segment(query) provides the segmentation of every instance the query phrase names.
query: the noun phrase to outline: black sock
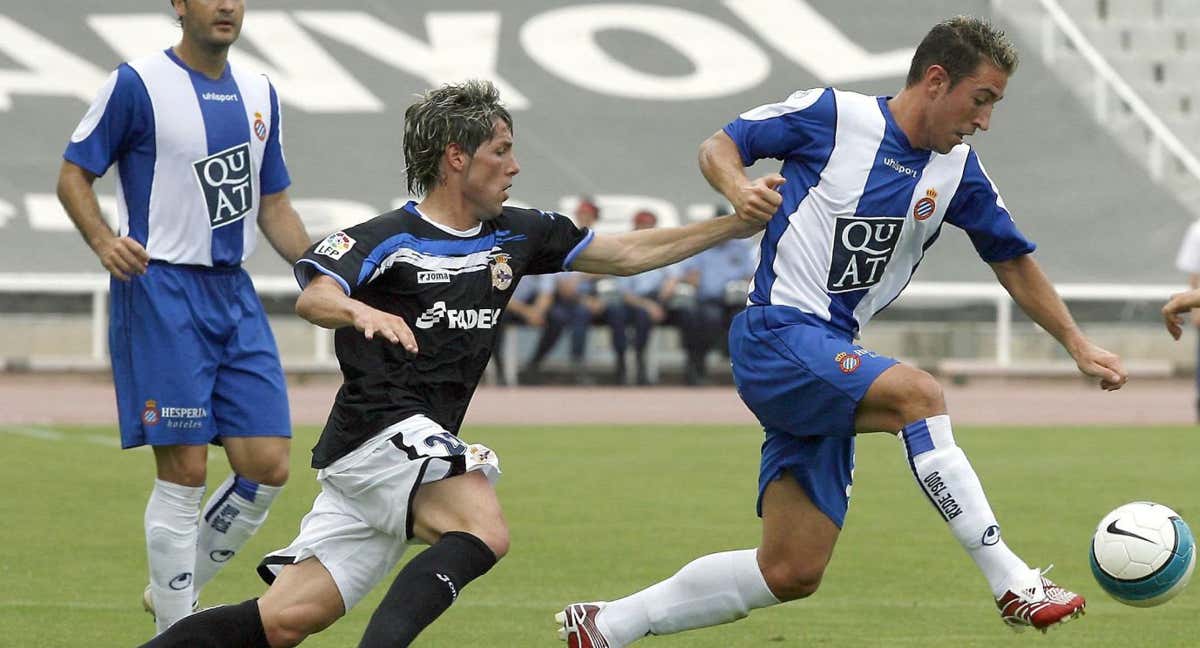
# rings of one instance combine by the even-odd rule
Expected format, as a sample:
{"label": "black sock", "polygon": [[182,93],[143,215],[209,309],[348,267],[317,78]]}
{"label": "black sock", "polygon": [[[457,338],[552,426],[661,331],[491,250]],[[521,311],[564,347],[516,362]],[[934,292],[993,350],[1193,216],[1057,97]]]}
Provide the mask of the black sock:
{"label": "black sock", "polygon": [[262,623],[256,598],[241,603],[210,608],[183,618],[164,632],[145,644],[140,648],[270,648]]}
{"label": "black sock", "polygon": [[423,629],[429,625],[449,607],[468,583],[487,572],[498,560],[485,543],[474,535],[463,532],[448,532],[437,542],[410,561],[400,572],[371,618],[358,648],[406,648]]}

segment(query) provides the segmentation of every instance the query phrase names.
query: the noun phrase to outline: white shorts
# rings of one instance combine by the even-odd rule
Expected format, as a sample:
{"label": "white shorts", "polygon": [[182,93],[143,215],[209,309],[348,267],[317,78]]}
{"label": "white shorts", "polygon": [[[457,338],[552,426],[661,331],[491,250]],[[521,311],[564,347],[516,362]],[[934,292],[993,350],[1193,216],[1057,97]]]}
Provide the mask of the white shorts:
{"label": "white shorts", "polygon": [[481,471],[494,485],[500,474],[498,457],[486,446],[465,443],[425,416],[416,415],[389,427],[350,453],[318,472],[317,477],[322,487],[310,512],[301,520],[299,535],[288,547],[268,554],[259,565],[259,574],[270,585],[284,566],[315,556],[334,578],[347,612],[379,583],[397,564],[412,537],[412,501],[420,485],[475,470]]}

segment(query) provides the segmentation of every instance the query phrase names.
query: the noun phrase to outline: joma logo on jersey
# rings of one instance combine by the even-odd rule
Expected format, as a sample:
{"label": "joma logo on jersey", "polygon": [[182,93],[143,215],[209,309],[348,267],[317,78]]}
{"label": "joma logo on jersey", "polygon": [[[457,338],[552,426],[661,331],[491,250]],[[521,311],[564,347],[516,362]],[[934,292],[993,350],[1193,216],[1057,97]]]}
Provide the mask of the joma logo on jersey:
{"label": "joma logo on jersey", "polygon": [[452,279],[451,273],[445,271],[422,271],[417,273],[417,284],[442,283],[450,283]]}
{"label": "joma logo on jersey", "polygon": [[878,283],[899,239],[904,218],[855,216],[837,218],[835,227],[831,263],[827,283],[827,290],[832,293],[848,292],[867,288]]}
{"label": "joma logo on jersey", "polygon": [[444,300],[435,303],[417,318],[415,324],[418,329],[430,329],[444,318],[449,329],[491,329],[498,323],[501,311],[499,308],[493,309],[447,309]]}
{"label": "joma logo on jersey", "polygon": [[215,229],[241,220],[253,208],[252,178],[249,143],[243,143],[193,163],[195,174],[204,196],[211,227]]}

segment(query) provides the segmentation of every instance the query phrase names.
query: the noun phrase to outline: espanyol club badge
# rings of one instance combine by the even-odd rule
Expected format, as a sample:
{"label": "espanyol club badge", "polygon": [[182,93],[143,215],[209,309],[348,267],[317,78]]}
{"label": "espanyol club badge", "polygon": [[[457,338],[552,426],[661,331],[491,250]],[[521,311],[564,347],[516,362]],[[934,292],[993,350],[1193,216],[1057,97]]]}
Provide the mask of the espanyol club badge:
{"label": "espanyol club badge", "polygon": [[926,195],[916,202],[914,206],[913,213],[914,218],[919,221],[923,221],[929,218],[936,210],[936,199],[938,195],[935,189],[931,188],[926,191]]}
{"label": "espanyol club badge", "polygon": [[843,373],[848,374],[852,373],[857,370],[861,363],[860,357],[854,353],[839,352],[835,357],[835,360],[838,364],[839,368]]}
{"label": "espanyol club badge", "polygon": [[147,400],[141,417],[144,424],[151,426],[158,424],[160,417],[158,408],[155,400]]}
{"label": "espanyol club badge", "polygon": [[268,130],[260,112],[255,112],[255,120],[253,124],[253,130],[257,138],[261,141],[265,141],[268,134]]}
{"label": "espanyol club badge", "polygon": [[512,268],[508,263],[509,258],[507,254],[496,254],[491,258],[490,267],[492,282],[495,289],[503,291],[507,289],[511,286],[514,275]]}

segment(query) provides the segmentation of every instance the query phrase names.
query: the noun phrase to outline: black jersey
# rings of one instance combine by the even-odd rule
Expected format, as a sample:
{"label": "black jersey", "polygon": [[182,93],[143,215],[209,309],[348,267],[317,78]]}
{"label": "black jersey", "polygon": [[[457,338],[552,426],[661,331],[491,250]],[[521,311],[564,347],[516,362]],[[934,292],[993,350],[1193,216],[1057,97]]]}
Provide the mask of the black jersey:
{"label": "black jersey", "polygon": [[562,271],[590,241],[593,233],[577,228],[570,219],[552,212],[506,207],[500,216],[464,233],[428,221],[410,201],[406,206],[329,236],[309,249],[294,269],[302,288],[320,272],[334,278],[348,295],[373,307],[402,317],[413,331],[419,350],[415,356],[380,336],[371,341],[351,326],[335,331],[335,349],[344,379],[324,429],[313,451],[313,468],[325,467],[389,425],[420,413],[456,434],[492,351],[501,314],[522,276]]}

